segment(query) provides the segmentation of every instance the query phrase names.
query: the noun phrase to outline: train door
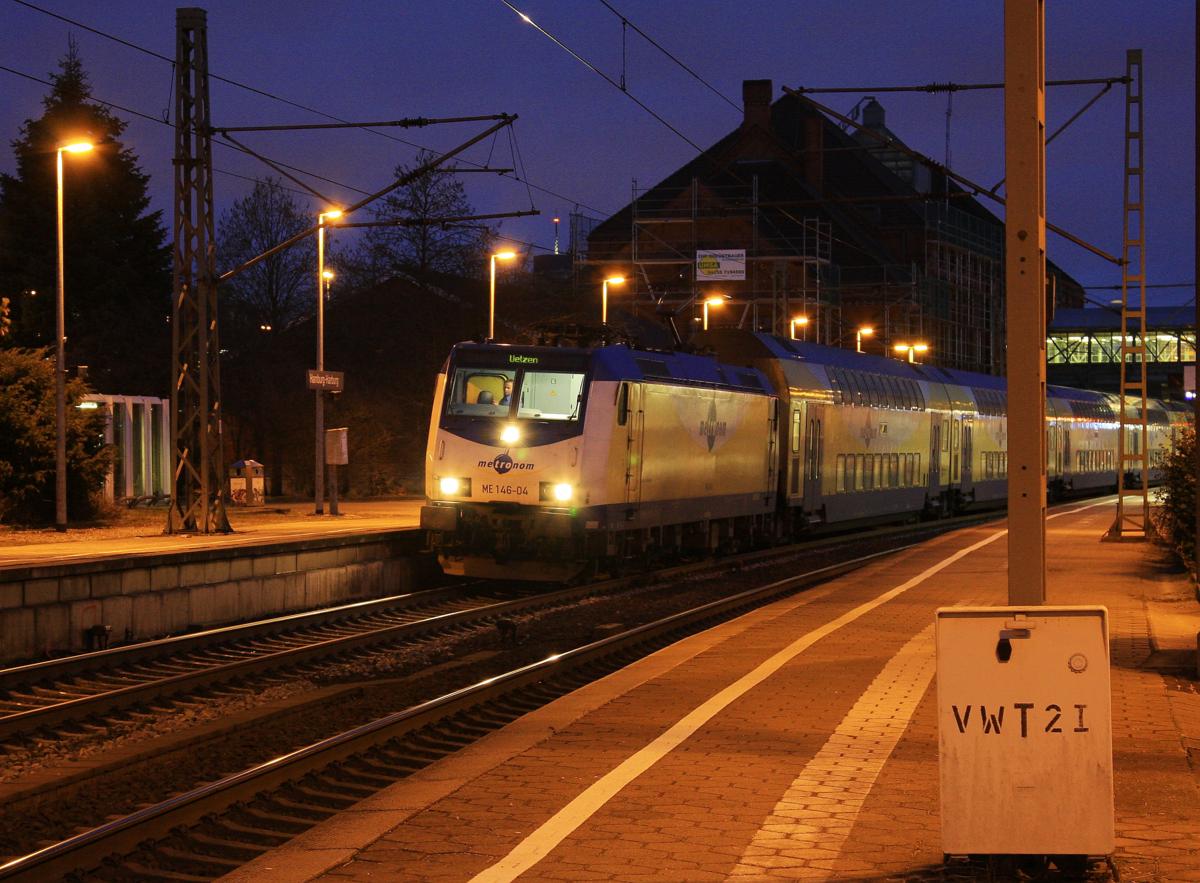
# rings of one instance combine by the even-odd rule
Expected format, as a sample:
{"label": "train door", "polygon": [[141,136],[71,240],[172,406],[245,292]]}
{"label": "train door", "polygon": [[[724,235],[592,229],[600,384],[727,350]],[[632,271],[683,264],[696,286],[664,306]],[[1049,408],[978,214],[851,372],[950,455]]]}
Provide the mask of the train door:
{"label": "train door", "polygon": [[808,417],[805,436],[803,473],[804,489],[804,507],[807,512],[814,512],[820,507],[822,493],[821,484],[823,454],[823,407],[810,405],[808,409]]}
{"label": "train door", "polygon": [[[802,427],[803,423],[803,412],[802,403],[796,402],[791,405],[791,409],[789,429],[789,444],[788,495],[794,497],[800,495],[802,491],[802,477],[805,473],[802,469],[802,453],[801,449],[803,441]],[[807,447],[804,454],[807,455]]]}
{"label": "train door", "polygon": [[626,503],[639,503],[641,498],[641,474],[643,462],[642,452],[644,441],[644,424],[643,393],[642,384],[627,382],[622,384],[621,393],[624,399],[622,411],[625,417],[626,437],[625,471]]}
{"label": "train door", "polygon": [[927,486],[933,491],[937,491],[941,483],[941,471],[940,466],[941,460],[943,420],[940,414],[932,413],[931,420],[930,455],[928,459],[927,476]]}
{"label": "train door", "polygon": [[948,485],[957,487],[961,481],[961,441],[963,418],[961,414],[957,415],[952,413],[949,425],[950,436],[949,440]]}
{"label": "train door", "polygon": [[969,416],[962,416],[961,421],[961,439],[960,452],[961,462],[960,490],[964,496],[973,494],[973,471],[972,467],[973,451],[973,418]]}

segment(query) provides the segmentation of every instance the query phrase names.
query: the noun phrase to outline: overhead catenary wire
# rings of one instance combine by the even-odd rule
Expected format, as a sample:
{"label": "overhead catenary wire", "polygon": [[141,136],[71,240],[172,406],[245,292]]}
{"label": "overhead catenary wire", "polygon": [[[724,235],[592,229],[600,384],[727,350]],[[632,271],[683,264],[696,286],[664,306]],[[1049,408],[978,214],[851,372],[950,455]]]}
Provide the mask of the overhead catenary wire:
{"label": "overhead catenary wire", "polygon": [[[174,125],[168,121],[147,113],[102,98],[93,94],[87,99],[97,105],[113,109],[173,129]],[[284,168],[359,194],[367,194],[369,191],[327,177],[314,172],[275,160],[275,162]],[[52,81],[0,64],[0,70],[46,86],[54,87]],[[254,155],[244,148],[217,140],[215,143],[223,147],[240,153]],[[223,170],[213,169],[237,177],[245,177]]]}
{"label": "overhead catenary wire", "polygon": [[[743,108],[715,87],[688,65],[659,43],[606,0],[598,0],[602,5],[619,18],[623,26],[631,28],[673,62],[710,91],[729,105],[740,114]],[[626,83],[622,77],[622,89]]]}
{"label": "overhead catenary wire", "polygon": [[704,149],[645,103],[626,89],[619,83],[552,34],[507,0],[498,0],[524,21],[558,46],[586,67],[601,77],[618,91],[636,104],[656,120],[667,128],[699,153],[703,153]]}
{"label": "overhead catenary wire", "polygon": [[[11,0],[17,4],[159,60],[174,65],[174,59],[162,53],[120,37],[80,21],[45,8],[27,0]],[[221,76],[210,71],[208,76],[212,79],[303,111],[317,115],[341,124],[349,124],[348,120],[268,91],[231,78]],[[581,207],[600,215],[612,214],[609,210],[602,209],[533,182],[514,173],[501,175],[558,200]],[[356,124],[355,128],[390,140],[418,150],[430,151],[428,146],[396,136],[386,132]],[[460,163],[483,168],[480,164],[461,157]],[[158,122],[168,122],[160,118],[148,117]],[[367,192],[350,187],[361,194]]]}

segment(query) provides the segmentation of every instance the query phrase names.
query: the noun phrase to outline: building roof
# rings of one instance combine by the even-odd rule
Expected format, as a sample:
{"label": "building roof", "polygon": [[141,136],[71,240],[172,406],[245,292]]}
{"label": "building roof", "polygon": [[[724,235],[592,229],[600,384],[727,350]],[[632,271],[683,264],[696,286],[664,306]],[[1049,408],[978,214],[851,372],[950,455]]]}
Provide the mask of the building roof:
{"label": "building roof", "polygon": [[[1047,330],[1051,332],[1090,331],[1120,331],[1121,312],[1117,306],[1110,308],[1091,307],[1087,308],[1060,308],[1055,311],[1054,317]],[[1194,327],[1195,314],[1193,305],[1147,307],[1146,323],[1147,329],[1181,329]]]}

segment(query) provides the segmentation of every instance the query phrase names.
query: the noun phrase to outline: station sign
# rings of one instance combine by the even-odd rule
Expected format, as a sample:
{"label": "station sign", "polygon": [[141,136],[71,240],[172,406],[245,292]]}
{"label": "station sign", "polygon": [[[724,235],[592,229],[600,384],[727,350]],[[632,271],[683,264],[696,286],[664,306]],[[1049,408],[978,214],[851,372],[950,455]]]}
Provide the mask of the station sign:
{"label": "station sign", "polygon": [[307,385],[309,389],[337,393],[343,392],[344,387],[344,372],[336,371],[320,371],[313,369],[307,369]]}

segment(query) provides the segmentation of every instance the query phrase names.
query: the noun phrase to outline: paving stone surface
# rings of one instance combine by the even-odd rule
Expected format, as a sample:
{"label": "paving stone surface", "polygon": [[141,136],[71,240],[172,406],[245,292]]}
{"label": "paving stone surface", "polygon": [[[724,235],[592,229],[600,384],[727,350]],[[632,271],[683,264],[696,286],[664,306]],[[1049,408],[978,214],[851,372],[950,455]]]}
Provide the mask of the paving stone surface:
{"label": "paving stone surface", "polygon": [[[937,715],[932,632],[933,612],[942,605],[1006,603],[1005,537],[980,548],[876,607],[858,608],[998,530],[990,525],[941,538],[840,579],[832,586],[777,603],[663,652],[533,714],[362,805],[362,832],[355,844],[354,825],[343,825],[335,842],[309,834],[237,872],[231,879],[270,879],[388,880],[935,880],[1006,879],[1004,866],[962,862],[944,865],[940,841]],[[1200,692],[1185,671],[1160,669],[1150,621],[1155,603],[1182,592],[1181,579],[1151,545],[1098,543],[1113,510],[1103,505],[1048,522],[1049,604],[1105,604],[1110,610],[1117,866],[1122,881],[1200,881]],[[672,749],[650,756],[655,741],[773,660],[787,657],[777,669],[728,701]],[[649,759],[619,787],[604,789],[615,772],[637,757]],[[318,848],[329,856],[324,876],[312,872]],[[799,640],[818,629],[822,636],[791,655]],[[1088,879],[1107,879],[1098,869]]]}

